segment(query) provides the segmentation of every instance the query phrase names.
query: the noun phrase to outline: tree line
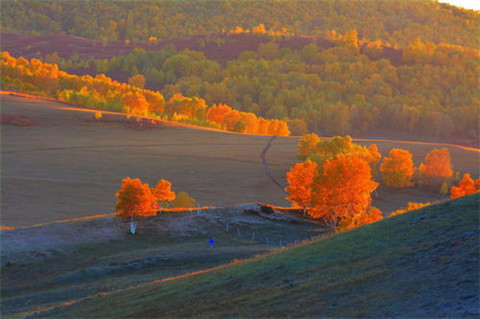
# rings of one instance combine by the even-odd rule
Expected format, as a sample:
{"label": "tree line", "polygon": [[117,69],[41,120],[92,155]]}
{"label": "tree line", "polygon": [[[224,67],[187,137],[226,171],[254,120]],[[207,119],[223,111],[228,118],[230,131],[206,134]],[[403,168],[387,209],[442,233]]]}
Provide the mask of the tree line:
{"label": "tree line", "polygon": [[60,70],[56,64],[44,63],[37,59],[28,60],[21,57],[17,59],[11,56],[6,52],[2,52],[0,65],[1,71],[1,84],[3,88],[17,90],[24,93],[32,93],[36,95],[45,96],[82,106],[104,110],[116,111],[131,114],[194,124],[242,133],[277,135],[290,135],[287,122],[276,120],[268,120],[251,113],[236,111],[226,105],[213,105],[209,108],[204,99],[197,97],[186,97],[181,94],[175,94],[166,101],[160,92],[148,90],[140,87],[143,81],[142,76],[130,78],[130,84],[117,82],[102,74],[93,77],[88,75],[82,76],[73,75]]}
{"label": "tree line", "polygon": [[[412,155],[409,151],[400,149],[392,149],[380,164],[382,157],[375,144],[365,147],[353,143],[350,136],[341,137],[337,136],[328,140],[322,140],[314,133],[303,136],[299,141],[298,157],[304,161],[294,165],[287,174],[287,180],[288,186],[284,189],[288,194],[287,199],[295,206],[302,208],[312,218],[321,220],[325,223],[339,229],[349,229],[361,226],[382,219],[382,214],[380,210],[372,206],[372,195],[382,181],[387,187],[402,188],[414,186],[425,187],[439,192],[445,195],[450,192],[450,197],[455,198],[480,191],[480,178],[475,181],[466,173],[456,186],[452,184],[460,178],[453,172],[448,149],[434,149],[429,152],[418,168],[413,167]],[[409,203],[406,208],[397,210],[392,216],[425,206],[431,203]]]}

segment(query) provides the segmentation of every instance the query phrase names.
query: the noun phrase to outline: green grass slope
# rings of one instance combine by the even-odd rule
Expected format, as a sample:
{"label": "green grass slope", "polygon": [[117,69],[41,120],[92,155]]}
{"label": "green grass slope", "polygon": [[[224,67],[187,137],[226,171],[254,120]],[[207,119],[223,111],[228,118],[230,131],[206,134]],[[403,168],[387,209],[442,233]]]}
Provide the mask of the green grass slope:
{"label": "green grass slope", "polygon": [[68,306],[36,314],[43,317],[199,317],[283,317],[287,316],[302,317],[450,317],[479,317],[479,270],[479,203],[480,195],[476,194],[401,215],[327,239],[321,240],[266,256],[257,258],[206,273],[94,298]]}

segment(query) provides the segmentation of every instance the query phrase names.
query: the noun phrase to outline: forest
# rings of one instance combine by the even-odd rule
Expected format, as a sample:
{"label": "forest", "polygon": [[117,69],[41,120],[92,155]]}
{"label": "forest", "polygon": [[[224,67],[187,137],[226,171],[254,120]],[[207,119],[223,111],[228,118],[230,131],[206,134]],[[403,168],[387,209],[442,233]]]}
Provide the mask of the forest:
{"label": "forest", "polygon": [[203,53],[186,49],[178,52],[170,45],[159,51],[146,51],[137,47],[129,55],[97,60],[90,58],[81,59],[77,56],[62,58],[55,54],[45,56],[46,61],[58,63],[60,67],[73,73],[84,72],[88,69],[91,73],[106,74],[119,80],[138,75],[144,76],[147,88],[161,91],[167,98],[179,93],[189,97],[201,97],[209,104],[225,103],[238,110],[289,122],[294,135],[306,134],[305,128],[324,135],[349,134],[357,135],[374,132],[380,128],[409,133],[416,136],[439,139],[452,137],[475,140],[479,133],[477,123],[480,107],[477,84],[480,71],[480,51],[455,45],[426,43],[417,38],[397,54],[392,54],[391,48],[380,41],[361,43],[358,39],[356,30],[351,30],[345,34],[331,34],[327,46],[314,41],[297,50],[282,46],[274,38],[258,47],[257,51],[243,51],[238,58],[223,63],[207,58]]}
{"label": "forest", "polygon": [[184,2],[164,0],[142,1],[69,1],[65,2],[53,1],[25,0],[27,1],[6,1],[2,3],[2,17],[0,24],[3,32],[42,34],[62,33],[94,39],[115,40],[146,41],[151,38],[160,40],[186,37],[199,34],[215,34],[241,26],[247,30],[264,23],[267,29],[279,30],[283,28],[294,34],[316,36],[323,36],[333,30],[344,33],[352,29],[358,30],[360,40],[380,40],[391,45],[406,46],[417,37],[421,37],[422,41],[436,43],[447,43],[478,48],[478,13],[461,9],[431,0],[413,0],[407,1],[397,0],[381,1],[359,0],[339,0],[335,1],[321,0],[273,0],[263,1],[205,0]]}
{"label": "forest", "polygon": [[[2,32],[17,32],[40,34],[62,33],[100,40],[104,44],[110,41],[125,41],[133,50],[128,54],[101,60],[75,54],[60,57],[56,52],[37,57],[72,74],[89,75],[105,74],[114,80],[161,93],[167,101],[172,98],[203,99],[207,105],[225,105],[237,112],[227,129],[242,132],[257,132],[246,123],[245,114],[251,113],[258,117],[286,122],[292,135],[302,135],[310,131],[329,136],[350,134],[356,136],[374,135],[380,130],[437,140],[449,140],[471,144],[478,143],[480,110],[478,87],[480,64],[477,36],[479,16],[477,12],[461,9],[434,1],[301,1],[229,1],[196,1],[191,3],[166,1],[113,2],[93,1],[58,3],[54,1],[11,1],[3,5]],[[247,50],[220,62],[200,50],[211,42],[219,47],[240,34],[263,39],[256,50]],[[198,35],[207,35],[201,40],[199,51],[175,49],[172,44],[154,52],[135,47],[135,41],[153,42]],[[310,38],[310,42],[300,47],[289,46],[284,40],[289,38]],[[75,19],[66,19],[73,11]],[[242,115],[243,123],[236,124]]]}

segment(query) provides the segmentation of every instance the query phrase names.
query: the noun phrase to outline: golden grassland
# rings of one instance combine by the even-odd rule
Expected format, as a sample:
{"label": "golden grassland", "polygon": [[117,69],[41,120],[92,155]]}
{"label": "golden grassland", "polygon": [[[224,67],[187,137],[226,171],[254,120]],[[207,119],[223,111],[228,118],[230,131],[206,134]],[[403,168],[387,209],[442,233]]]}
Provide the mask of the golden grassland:
{"label": "golden grassland", "polygon": [[[269,136],[235,134],[165,123],[158,127],[142,130],[127,128],[124,124],[125,115],[105,113],[100,121],[94,121],[94,112],[71,109],[66,104],[40,99],[29,99],[1,94],[2,113],[24,115],[35,122],[34,126],[20,127],[2,124],[1,154],[2,158],[2,226],[23,226],[63,219],[82,217],[112,212],[115,202],[114,195],[119,188],[121,179],[125,177],[140,178],[153,186],[160,177],[171,181],[175,191],[185,191],[203,206],[222,206],[250,202],[260,202],[282,206],[289,206],[282,191],[265,176],[260,154],[270,138]],[[296,157],[298,137],[278,137],[268,152],[267,158],[273,174],[280,181],[284,182],[286,172],[297,161]],[[423,202],[441,199],[439,195],[414,188],[395,190],[380,187],[378,196],[373,203],[385,212],[393,211],[410,201]],[[442,145],[417,142],[386,141],[375,142],[384,156],[393,147],[405,148],[413,153],[415,165],[419,164],[427,152]],[[455,171],[477,173],[480,162],[478,152],[449,145]],[[371,140],[358,142],[366,146],[376,141]]]}

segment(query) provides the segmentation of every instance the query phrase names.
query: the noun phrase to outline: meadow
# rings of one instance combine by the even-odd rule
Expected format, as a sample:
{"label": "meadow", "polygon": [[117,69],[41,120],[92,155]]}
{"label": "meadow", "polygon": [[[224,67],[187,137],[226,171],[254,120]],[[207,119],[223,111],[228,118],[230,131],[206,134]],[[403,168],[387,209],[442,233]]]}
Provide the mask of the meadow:
{"label": "meadow", "polygon": [[[136,129],[125,125],[125,115],[115,114],[105,114],[100,121],[94,121],[94,110],[70,110],[66,104],[42,99],[30,99],[1,94],[2,113],[24,115],[35,123],[30,126],[1,125],[2,187],[1,226],[24,226],[57,220],[114,212],[115,196],[124,177],[140,178],[152,185],[159,179],[164,178],[172,182],[174,191],[186,191],[202,206],[221,206],[255,202],[259,202],[281,206],[289,206],[284,193],[265,176],[260,154],[271,137],[267,136],[236,134],[183,126],[179,124],[164,123],[157,127],[146,129]],[[296,162],[298,137],[277,137],[266,156],[274,177],[284,184],[286,171]],[[441,199],[441,195],[415,188],[397,190],[381,187],[373,204],[386,213],[397,209],[409,201],[425,202]],[[480,162],[479,153],[449,145],[454,171],[477,173]],[[375,142],[384,156],[393,147],[409,149],[413,154],[415,165],[419,164],[431,149],[442,146],[417,142],[381,141]],[[358,142],[368,146],[374,141]]]}

